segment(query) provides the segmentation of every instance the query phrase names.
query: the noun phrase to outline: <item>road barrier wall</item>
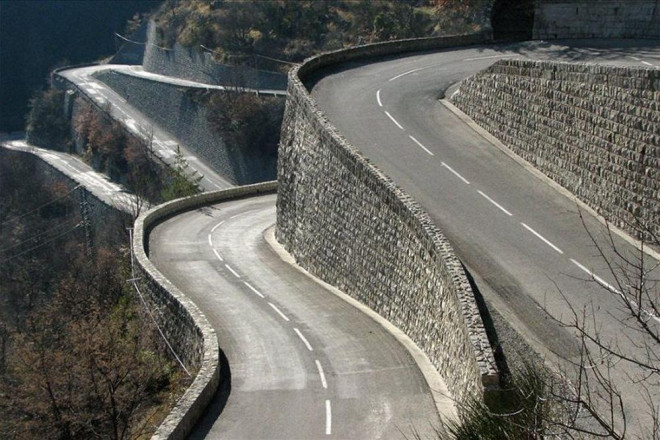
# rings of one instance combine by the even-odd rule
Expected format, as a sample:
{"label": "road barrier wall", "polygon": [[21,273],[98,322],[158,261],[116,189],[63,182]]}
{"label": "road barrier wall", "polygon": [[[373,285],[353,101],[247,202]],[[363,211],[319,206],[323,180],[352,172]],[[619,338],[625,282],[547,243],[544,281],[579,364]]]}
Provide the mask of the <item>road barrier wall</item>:
{"label": "road barrier wall", "polygon": [[463,268],[447,240],[424,210],[358,151],[346,141],[317,108],[303,82],[312,75],[318,75],[320,68],[351,60],[421,50],[429,50],[484,42],[487,36],[473,36],[408,40],[364,46],[330,53],[312,58],[290,72],[288,95],[278,161],[277,238],[305,269],[367,305],[402,330],[426,353],[445,381],[454,398],[460,400],[483,396],[484,386],[497,383],[498,376],[492,352],[473,293]]}
{"label": "road barrier wall", "polygon": [[255,183],[274,179],[276,175],[276,156],[265,154],[262,150],[241,149],[230,146],[224,142],[219,133],[212,128],[208,118],[208,111],[205,104],[195,99],[193,92],[204,92],[204,89],[184,87],[137,77],[120,72],[108,70],[99,73],[94,76],[106,84],[151,120],[167,130],[184,144],[188,150],[197,156],[224,177],[239,185]]}
{"label": "road barrier wall", "polygon": [[644,237],[639,230],[638,218],[656,235],[660,232],[660,70],[518,60],[503,60],[463,82],[453,100],[456,105],[513,151],[601,214],[612,223],[638,238]]}
{"label": "road barrier wall", "polygon": [[86,212],[84,217],[81,212],[81,220],[89,222],[78,227],[79,233],[88,236],[89,244],[93,247],[118,244],[125,245],[125,227],[131,224],[132,220],[130,211],[120,203],[114,203],[97,194],[93,190],[86,187],[84,181],[67,173],[63,165],[58,166],[45,160],[40,156],[29,151],[9,149],[0,143],[0,161],[19,160],[23,163],[27,163],[31,166],[33,172],[29,178],[42,179],[48,185],[64,185],[68,191],[72,191],[72,198],[78,202],[78,209],[82,208],[84,202],[86,206]]}
{"label": "road barrier wall", "polygon": [[201,47],[193,48],[185,47],[176,42],[170,49],[158,45],[157,27],[153,21],[149,23],[148,38],[143,60],[143,69],[149,72],[211,84],[257,89],[287,90],[287,75],[284,73],[255,69],[243,66],[236,66],[221,64],[215,61],[209,52]]}
{"label": "road barrier wall", "polygon": [[212,399],[221,381],[218,341],[214,330],[196,305],[158,271],[148,258],[148,239],[150,230],[159,222],[174,215],[226,200],[266,193],[274,193],[277,188],[277,183],[272,181],[264,183],[205,193],[190,197],[179,199],[160,205],[139,216],[135,223],[133,247],[136,262],[150,301],[158,313],[158,320],[173,348],[189,370],[197,371],[193,382],[158,429],[151,439],[186,439]]}
{"label": "road barrier wall", "polygon": [[533,32],[533,39],[582,38],[616,38],[639,39],[660,39],[660,4],[655,0],[575,0],[571,1],[563,0],[538,0],[536,4]]}

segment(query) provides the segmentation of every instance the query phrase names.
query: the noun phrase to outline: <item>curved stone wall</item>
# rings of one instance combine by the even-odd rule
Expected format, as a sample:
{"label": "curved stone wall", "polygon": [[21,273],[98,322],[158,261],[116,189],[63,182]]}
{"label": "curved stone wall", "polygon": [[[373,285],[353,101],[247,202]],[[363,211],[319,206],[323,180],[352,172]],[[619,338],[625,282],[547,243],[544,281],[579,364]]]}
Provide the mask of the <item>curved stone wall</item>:
{"label": "curved stone wall", "polygon": [[277,189],[277,182],[271,182],[206,193],[165,203],[141,215],[135,222],[133,245],[135,260],[149,294],[149,298],[158,314],[166,336],[188,369],[198,370],[193,382],[151,439],[185,439],[192,430],[216,392],[221,379],[218,342],[214,331],[201,311],[175,286],[158,271],[148,258],[148,233],[159,222],[176,214],[225,200],[263,193],[272,193]]}
{"label": "curved stone wall", "polygon": [[453,100],[458,107],[524,159],[571,192],[614,224],[640,239],[638,218],[658,237],[660,230],[660,71],[652,69],[516,60],[503,60],[463,82]]}
{"label": "curved stone wall", "polygon": [[317,108],[303,82],[322,67],[357,58],[470,44],[484,41],[484,36],[475,36],[408,40],[364,46],[330,53],[313,58],[291,71],[278,165],[277,238],[305,269],[367,305],[405,332],[428,356],[445,380],[454,398],[460,400],[482,396],[485,385],[498,382],[493,356],[473,294],[461,264],[446,239],[422,208],[346,141]]}

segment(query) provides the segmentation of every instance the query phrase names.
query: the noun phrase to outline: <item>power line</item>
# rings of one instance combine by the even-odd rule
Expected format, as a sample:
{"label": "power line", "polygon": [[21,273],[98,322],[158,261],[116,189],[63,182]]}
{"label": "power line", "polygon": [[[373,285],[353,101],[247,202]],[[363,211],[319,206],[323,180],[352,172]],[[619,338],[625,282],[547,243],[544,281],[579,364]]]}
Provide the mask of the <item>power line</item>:
{"label": "power line", "polygon": [[63,199],[68,197],[75,191],[83,185],[78,185],[72,189],[64,195],[58,198],[52,200],[38,207],[17,216],[11,218],[7,220],[0,222],[0,225],[4,225],[4,224],[21,218],[31,214],[49,205],[57,202]]}
{"label": "power line", "polygon": [[63,227],[77,220],[78,219],[72,218],[54,227],[32,235],[28,238],[16,244],[10,246],[3,249],[0,249],[0,253],[4,253],[12,249],[19,247],[24,244],[38,237],[45,235]]}
{"label": "power line", "polygon": [[135,275],[135,268],[133,246],[133,229],[128,227],[131,250],[131,268],[132,278],[128,281],[132,283],[145,309],[151,318],[159,333],[168,348],[187,375],[190,377],[192,376],[188,369],[185,366],[164,334],[151,310],[143,296],[138,286],[137,281],[138,279]]}
{"label": "power line", "polygon": [[77,225],[70,229],[38,245],[19,253],[0,261],[0,263],[4,263],[12,260],[16,258],[32,251],[44,246],[69,233],[77,229],[82,225],[79,222]]}

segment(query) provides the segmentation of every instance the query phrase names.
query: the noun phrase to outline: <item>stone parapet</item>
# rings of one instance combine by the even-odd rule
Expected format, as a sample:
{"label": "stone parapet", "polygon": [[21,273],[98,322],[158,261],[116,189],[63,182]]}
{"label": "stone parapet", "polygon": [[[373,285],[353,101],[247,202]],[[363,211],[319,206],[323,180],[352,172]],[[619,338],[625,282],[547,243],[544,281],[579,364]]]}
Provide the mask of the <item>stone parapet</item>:
{"label": "stone parapet", "polygon": [[590,65],[517,60],[501,61],[463,82],[453,101],[462,110],[516,153],[600,213],[609,221],[637,238],[650,238],[640,233],[639,220],[655,235],[660,232],[660,71],[643,68],[624,68]]}
{"label": "stone parapet", "polygon": [[136,264],[143,279],[142,283],[146,288],[149,301],[157,312],[157,319],[172,347],[188,370],[196,372],[193,383],[176,403],[173,409],[152,438],[156,440],[165,439],[186,439],[213,397],[221,380],[218,341],[214,330],[198,307],[155,268],[148,257],[148,233],[159,222],[179,213],[227,200],[264,193],[271,193],[277,190],[277,182],[268,182],[259,184],[206,193],[176,200],[158,206],[141,215],[135,222],[133,249]]}
{"label": "stone parapet", "polygon": [[351,60],[414,51],[473,44],[485,40],[484,35],[408,40],[368,45],[334,52],[312,58],[290,72],[288,95],[278,161],[277,238],[305,269],[367,305],[407,334],[428,356],[445,380],[450,391],[458,401],[483,396],[484,386],[497,383],[498,376],[492,352],[473,293],[462,266],[449,243],[424,210],[365,157],[346,141],[318,109],[303,82],[323,67]]}

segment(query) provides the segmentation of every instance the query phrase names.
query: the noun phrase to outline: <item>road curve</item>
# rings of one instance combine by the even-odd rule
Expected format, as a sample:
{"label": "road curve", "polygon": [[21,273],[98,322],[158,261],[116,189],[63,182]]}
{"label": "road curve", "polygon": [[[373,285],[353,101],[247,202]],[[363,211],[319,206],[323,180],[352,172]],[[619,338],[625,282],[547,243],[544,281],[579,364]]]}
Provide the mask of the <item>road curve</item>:
{"label": "road curve", "polygon": [[[96,79],[93,74],[104,70],[123,69],[138,74],[136,70],[118,66],[106,65],[96,65],[87,67],[75,68],[59,71],[58,74],[73,83],[90,99],[102,108],[107,108],[111,115],[132,133],[142,138],[154,137],[152,143],[155,154],[168,164],[173,164],[178,147],[189,165],[203,177],[199,184],[204,190],[215,190],[229,188],[235,184],[219,174],[193,154],[178,139],[168,132],[166,128],[154,123],[142,113],[104,83]],[[151,75],[150,80],[166,80]]]}
{"label": "road curve", "polygon": [[231,390],[222,388],[191,438],[255,439],[336,438],[414,438],[412,428],[423,436],[433,435],[433,426],[438,426],[437,411],[426,381],[411,356],[396,339],[369,317],[333,294],[280,258],[264,239],[264,232],[275,223],[275,194],[233,201],[178,215],[156,226],[149,236],[150,258],[162,273],[189,296],[203,311],[217,332],[219,343],[230,365]]}
{"label": "road curve", "polygon": [[[317,74],[311,92],[320,109],[345,137],[423,206],[446,235],[474,278],[479,290],[491,307],[495,307],[540,353],[570,358],[577,356],[575,337],[552,322],[541,307],[545,307],[555,316],[566,316],[567,307],[558,291],[565,293],[577,307],[591,303],[599,306],[598,316],[604,320],[603,337],[616,337],[621,330],[610,314],[617,318],[619,306],[615,296],[604,294],[600,287],[588,282],[590,272],[612,283],[604,263],[596,254],[584,226],[602,238],[606,231],[598,220],[586,212],[583,226],[576,203],[483,137],[438,100],[451,85],[503,58],[514,57],[587,61],[621,65],[660,66],[660,47],[657,43],[586,42],[594,47],[572,47],[567,44],[536,42],[515,45],[462,48],[390,58],[362,63],[354,62]],[[632,409],[631,424],[636,424],[637,409],[644,408],[633,392],[627,396]],[[635,390],[621,368],[616,379],[628,390]],[[632,246],[617,237],[616,244],[630,253],[635,250]]]}

